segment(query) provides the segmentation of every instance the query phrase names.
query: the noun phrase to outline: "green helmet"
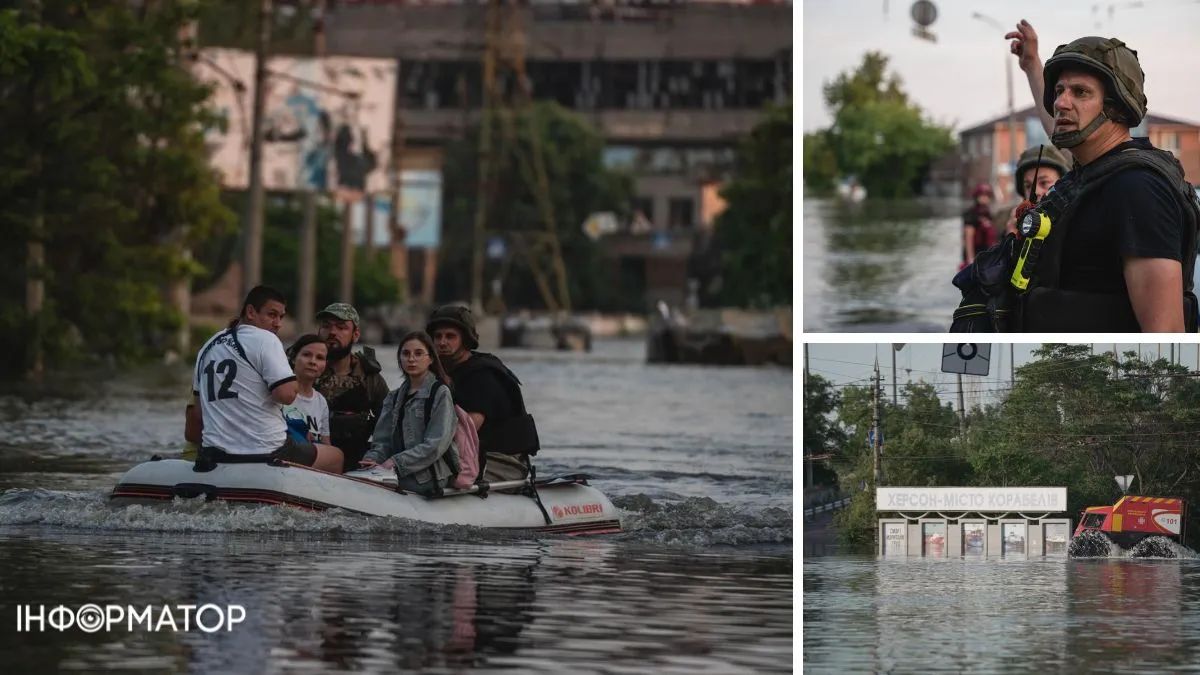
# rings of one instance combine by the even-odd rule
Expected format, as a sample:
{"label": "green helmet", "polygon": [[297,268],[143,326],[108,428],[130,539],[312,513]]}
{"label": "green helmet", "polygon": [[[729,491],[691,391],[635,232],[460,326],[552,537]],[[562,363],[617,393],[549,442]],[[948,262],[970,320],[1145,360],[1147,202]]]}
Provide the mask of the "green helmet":
{"label": "green helmet", "polygon": [[1126,111],[1130,118],[1130,127],[1137,126],[1145,115],[1147,108],[1147,99],[1144,93],[1144,74],[1137,57],[1137,52],[1118,39],[1088,36],[1058,47],[1051,58],[1046,61],[1043,72],[1044,78],[1043,106],[1049,114],[1054,115],[1055,87],[1063,70],[1079,66],[1097,75],[1104,81],[1106,97],[1117,101]]}
{"label": "green helmet", "polygon": [[1020,155],[1015,172],[1017,193],[1023,198],[1027,197],[1023,183],[1023,176],[1027,169],[1038,166],[1053,168],[1058,170],[1060,177],[1069,171],[1071,165],[1060,151],[1052,145],[1036,145],[1027,149]]}
{"label": "green helmet", "polygon": [[457,329],[462,336],[464,346],[469,350],[476,350],[479,345],[479,337],[476,327],[474,318],[469,308],[456,305],[445,305],[432,312],[426,326],[426,332],[431,336],[438,325],[448,325]]}

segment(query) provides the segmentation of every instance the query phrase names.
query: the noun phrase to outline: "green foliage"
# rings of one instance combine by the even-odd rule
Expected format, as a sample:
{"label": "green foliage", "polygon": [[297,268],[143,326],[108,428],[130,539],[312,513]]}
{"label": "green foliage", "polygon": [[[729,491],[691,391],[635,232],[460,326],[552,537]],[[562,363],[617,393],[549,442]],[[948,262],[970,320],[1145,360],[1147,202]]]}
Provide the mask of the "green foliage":
{"label": "green foliage", "polygon": [[820,131],[812,133],[805,133],[803,140],[804,189],[816,195],[829,196],[833,194],[839,173],[837,161],[828,131]]}
{"label": "green foliage", "polygon": [[[868,52],[859,67],[851,73],[844,73],[824,88],[825,100],[833,114],[833,124],[829,129],[806,136],[805,184],[816,192],[828,191],[833,175],[855,175],[871,197],[891,198],[909,196],[918,190],[931,164],[955,146],[950,129],[924,121],[920,108],[909,101],[897,76],[886,74],[888,57],[876,52]],[[807,146],[810,142],[814,145],[811,156]]]}
{"label": "green foliage", "polygon": [[[845,433],[834,417],[840,403],[840,395],[828,380],[818,375],[807,375],[804,387],[802,451],[804,455],[820,455],[831,454],[845,442]],[[814,462],[814,475],[818,483],[827,483],[830,473],[823,462],[818,463]]]}
{"label": "green foliage", "polygon": [[723,251],[722,268],[722,300],[731,305],[767,307],[792,304],[792,106],[783,107],[769,107],[765,117],[742,142],[739,150],[736,177],[720,192],[728,207],[716,220],[716,234],[719,248]]}
{"label": "green foliage", "polygon": [[[183,249],[231,226],[232,214],[220,204],[216,180],[208,167],[202,133],[215,120],[203,106],[209,93],[187,73],[178,38],[181,27],[195,16],[196,3],[156,3],[153,8],[114,3],[98,6],[81,0],[40,3],[37,18],[29,12],[0,11],[0,128],[5,129],[5,143],[0,146],[0,192],[6,204],[0,222],[10,237],[5,241],[2,295],[5,306],[24,306],[24,282],[32,270],[26,269],[26,242],[43,241],[46,253],[45,285],[46,303],[39,318],[5,311],[0,344],[11,354],[22,354],[37,339],[43,342],[49,364],[61,362],[81,347],[84,352],[132,359],[161,352],[183,317],[163,299],[164,284],[188,277],[195,271]],[[7,375],[20,371],[24,360],[15,358],[4,365]],[[38,326],[32,339],[27,326]]]}
{"label": "green foliage", "polygon": [[[1014,387],[1001,402],[969,413],[965,434],[960,433],[954,410],[940,402],[933,388],[923,383],[908,386],[899,407],[884,403],[883,484],[923,486],[1066,486],[1069,512],[1076,513],[1086,506],[1111,504],[1121,495],[1112,476],[1134,474],[1131,494],[1181,497],[1193,503],[1200,499],[1200,449],[1193,441],[1200,428],[1200,383],[1185,368],[1162,359],[1144,360],[1128,351],[1117,365],[1111,354],[1092,354],[1086,345],[1049,344],[1034,352],[1038,359],[1018,369]],[[856,551],[874,551],[873,465],[866,434],[872,419],[869,387],[847,387],[842,393],[836,422],[845,428],[845,441],[835,453],[834,464],[842,490],[856,495],[853,505],[838,516],[843,544]]]}
{"label": "green foliage", "polygon": [[[298,200],[273,203],[265,213],[263,277],[284,294],[293,306],[297,298],[298,267],[302,213]],[[317,248],[316,308],[339,300],[342,221],[339,211],[331,206],[323,205],[317,209]],[[367,251],[364,247],[356,251],[354,274],[354,303],[359,310],[403,301],[398,281],[390,272],[390,253],[382,250]]]}
{"label": "green foliage", "polygon": [[[520,231],[545,231],[531,184],[524,177],[518,161],[518,148],[531,157],[531,133],[537,133],[547,169],[550,196],[567,274],[573,309],[623,309],[627,299],[621,297],[612,278],[614,265],[602,257],[602,247],[585,236],[580,227],[590,213],[609,210],[626,216],[632,193],[632,178],[606,168],[602,162],[603,138],[581,118],[554,103],[537,102],[513,120],[517,142],[504,143],[497,118],[492,137],[493,148],[498,154],[497,180],[486,227],[489,235],[507,238],[509,262],[487,261],[484,276],[486,286],[494,277],[503,276],[505,303],[522,307],[544,307],[529,269],[528,259],[516,244],[513,234]],[[437,285],[439,299],[467,299],[470,295],[475,210],[477,198],[480,129],[477,125],[460,141],[447,147],[444,167],[445,185],[470,187],[445,194],[444,224]],[[549,259],[545,252],[536,253],[544,269]]]}

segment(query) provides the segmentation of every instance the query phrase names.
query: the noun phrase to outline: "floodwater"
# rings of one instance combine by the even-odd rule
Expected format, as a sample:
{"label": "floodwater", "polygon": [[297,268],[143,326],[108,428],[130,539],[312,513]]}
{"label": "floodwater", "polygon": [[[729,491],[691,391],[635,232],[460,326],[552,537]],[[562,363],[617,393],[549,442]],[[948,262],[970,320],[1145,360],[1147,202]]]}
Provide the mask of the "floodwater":
{"label": "floodwater", "polygon": [[962,294],[950,284],[961,259],[961,214],[967,204],[953,199],[895,201],[869,200],[855,204],[842,201],[806,198],[803,202],[804,330],[814,332],[946,332]]}
{"label": "floodwater", "polygon": [[1200,560],[1108,558],[913,559],[837,556],[803,560],[803,672],[810,673],[877,672],[883,673],[934,672],[1154,673],[1200,671]]}
{"label": "floodwater", "polygon": [[[624,533],[584,538],[435,526],[342,513],[180,500],[160,507],[110,508],[104,497],[124,470],[156,453],[170,456],[182,449],[182,412],[189,390],[187,366],[73,375],[33,392],[13,384],[0,387],[0,650],[7,672],[108,669],[201,672],[357,671],[670,672],[790,672],[793,663],[792,436],[792,372],[787,369],[646,365],[640,341],[597,342],[593,354],[506,351],[500,354],[521,378],[542,439],[539,474],[585,471],[621,510]],[[18,609],[76,607],[88,604],[181,609],[183,605],[244,605],[246,618],[228,631],[149,629],[123,624],[94,633],[72,629],[17,632]],[[400,380],[391,347],[383,347],[385,376],[393,386]]]}
{"label": "floodwater", "polygon": [[[806,198],[803,202],[803,229],[804,331],[809,332],[947,332],[962,295],[951,283],[961,261],[961,214],[967,207],[966,201],[954,199],[870,200],[855,204],[844,201]],[[1200,289],[1200,264],[1195,265],[1193,286]]]}

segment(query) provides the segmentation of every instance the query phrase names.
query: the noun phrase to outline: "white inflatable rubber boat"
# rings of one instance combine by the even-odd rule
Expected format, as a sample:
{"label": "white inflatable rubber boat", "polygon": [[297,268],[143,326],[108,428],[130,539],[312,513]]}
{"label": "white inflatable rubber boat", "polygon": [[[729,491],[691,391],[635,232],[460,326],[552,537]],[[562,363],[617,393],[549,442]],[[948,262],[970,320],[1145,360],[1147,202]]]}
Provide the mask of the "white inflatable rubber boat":
{"label": "white inflatable rubber boat", "polygon": [[[394,472],[376,468],[339,475],[285,462],[254,464],[219,464],[210,471],[196,471],[192,461],[156,458],[135,466],[122,476],[109,498],[113,504],[152,503],[181,497],[258,504],[281,504],[312,510],[338,508],[367,515],[398,517],[438,524],[534,530],[562,534],[599,534],[621,532],[617,510],[603,493],[588,484],[588,476],[577,474],[540,479],[531,485],[527,480],[492,484],[483,496],[478,485],[467,491],[447,490],[443,496],[429,498],[397,491]],[[499,490],[521,490],[514,493]]]}

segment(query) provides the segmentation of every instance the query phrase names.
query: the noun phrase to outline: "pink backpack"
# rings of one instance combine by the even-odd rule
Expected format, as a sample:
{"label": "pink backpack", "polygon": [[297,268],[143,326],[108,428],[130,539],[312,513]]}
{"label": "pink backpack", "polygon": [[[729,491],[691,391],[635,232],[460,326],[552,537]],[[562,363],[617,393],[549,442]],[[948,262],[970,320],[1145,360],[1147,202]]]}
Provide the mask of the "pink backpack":
{"label": "pink backpack", "polygon": [[[458,450],[460,469],[450,485],[455,489],[467,489],[473,486],[480,473],[479,450],[479,440],[477,431],[468,413],[455,403],[454,408],[457,423],[453,439],[453,444]],[[439,388],[446,385],[435,378],[434,384],[427,402],[426,419],[430,417],[433,401]]]}
{"label": "pink backpack", "polygon": [[453,440],[459,455],[460,470],[453,480],[452,487],[456,489],[467,489],[473,486],[479,475],[479,441],[477,431],[468,413],[456,404],[454,409],[458,422],[455,431]]}

